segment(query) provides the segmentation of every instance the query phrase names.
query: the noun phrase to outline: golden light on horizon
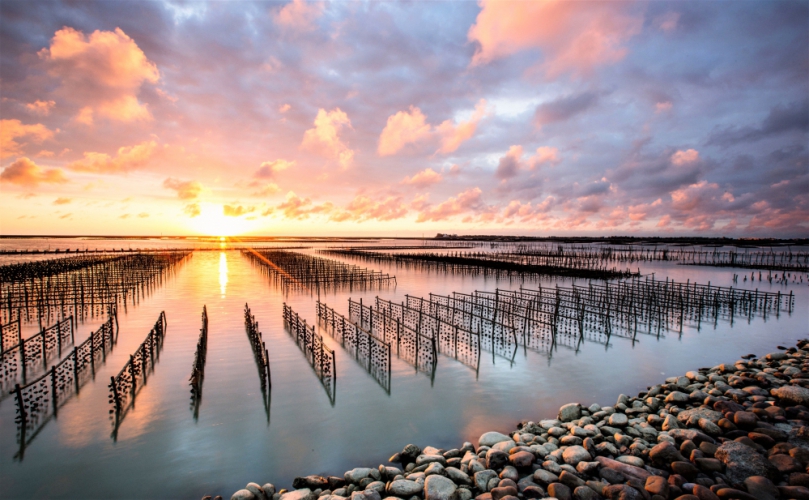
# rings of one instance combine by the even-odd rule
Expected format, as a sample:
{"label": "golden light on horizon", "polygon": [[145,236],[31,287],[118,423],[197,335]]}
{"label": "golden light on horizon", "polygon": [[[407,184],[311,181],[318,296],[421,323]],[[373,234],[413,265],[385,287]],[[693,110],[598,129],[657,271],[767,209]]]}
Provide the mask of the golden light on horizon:
{"label": "golden light on horizon", "polygon": [[229,237],[244,233],[249,229],[249,222],[240,217],[225,216],[223,204],[203,202],[200,205],[200,214],[190,220],[191,227],[197,232],[207,236],[218,237],[222,243]]}

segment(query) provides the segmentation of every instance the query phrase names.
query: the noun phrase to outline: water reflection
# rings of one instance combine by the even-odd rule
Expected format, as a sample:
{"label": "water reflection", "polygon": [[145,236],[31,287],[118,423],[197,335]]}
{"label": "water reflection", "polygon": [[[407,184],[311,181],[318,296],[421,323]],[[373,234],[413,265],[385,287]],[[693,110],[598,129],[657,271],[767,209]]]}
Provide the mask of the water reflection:
{"label": "water reflection", "polygon": [[228,281],[228,268],[226,252],[220,252],[219,270],[219,274],[220,294],[222,299],[224,299],[226,295],[226,289]]}

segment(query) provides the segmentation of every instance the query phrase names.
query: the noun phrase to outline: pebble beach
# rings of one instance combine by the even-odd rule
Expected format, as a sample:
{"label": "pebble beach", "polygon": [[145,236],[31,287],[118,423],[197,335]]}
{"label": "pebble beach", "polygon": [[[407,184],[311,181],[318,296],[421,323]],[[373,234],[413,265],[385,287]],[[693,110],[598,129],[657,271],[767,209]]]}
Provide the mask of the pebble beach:
{"label": "pebble beach", "polygon": [[[809,340],[803,340],[793,347],[778,346],[777,350],[760,357],[750,354],[735,362],[687,372],[682,376],[668,378],[634,397],[619,395],[614,406],[603,407],[575,402],[562,406],[554,418],[521,422],[509,433],[494,431],[483,433],[476,443],[466,442],[451,450],[408,444],[378,467],[357,467],[339,476],[297,476],[290,488],[277,488],[273,483],[250,483],[230,496],[231,500],[474,500],[507,500],[553,498],[560,500],[622,500],[809,499]],[[206,495],[203,500],[222,499]]]}

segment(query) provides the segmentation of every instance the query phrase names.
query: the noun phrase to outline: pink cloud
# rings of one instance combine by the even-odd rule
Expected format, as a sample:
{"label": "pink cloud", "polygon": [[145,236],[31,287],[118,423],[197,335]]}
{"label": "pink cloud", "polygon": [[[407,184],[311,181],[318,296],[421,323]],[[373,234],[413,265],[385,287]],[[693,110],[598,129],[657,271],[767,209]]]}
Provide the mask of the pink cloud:
{"label": "pink cloud", "polygon": [[76,119],[81,123],[92,124],[96,113],[110,119],[126,122],[151,119],[152,115],[146,106],[138,102],[137,95],[143,82],[157,83],[160,75],[156,65],[150,61],[134,41],[119,28],[112,31],[95,31],[88,36],[74,28],[66,27],[54,33],[50,46],[39,51],[38,55],[47,65],[49,74],[58,79],[64,96],[81,104],[81,109]]}
{"label": "pink cloud", "polygon": [[437,152],[444,154],[451,153],[457,150],[463,142],[467,140],[473,136],[480,121],[485,115],[487,111],[487,103],[485,99],[481,99],[476,106],[475,110],[469,120],[456,124],[449,120],[446,120],[436,127],[436,131],[441,138],[441,146]]}
{"label": "pink cloud", "polygon": [[295,165],[295,161],[290,161],[279,159],[278,160],[262,162],[259,169],[254,173],[254,177],[259,178],[270,178],[274,177],[276,173],[287,169]]}
{"label": "pink cloud", "polygon": [[663,113],[668,112],[672,109],[673,105],[671,101],[660,101],[662,102],[657,102],[655,105],[655,109],[656,113]]}
{"label": "pink cloud", "polygon": [[696,162],[699,158],[699,154],[697,150],[691,149],[686,150],[679,150],[672,154],[671,159],[672,164],[679,166],[690,164]]}
{"label": "pink cloud", "polygon": [[114,158],[107,154],[96,152],[85,152],[82,160],[75,161],[67,165],[68,169],[77,171],[109,174],[124,173],[146,165],[151,158],[157,146],[156,141],[149,141],[133,146],[119,148]]}
{"label": "pink cloud", "polygon": [[280,26],[301,31],[311,31],[316,27],[315,22],[322,13],[324,7],[323,3],[309,2],[305,0],[294,0],[288,3],[274,14],[273,18],[275,23]]}
{"label": "pink cloud", "polygon": [[402,180],[402,184],[412,185],[421,188],[441,182],[443,178],[442,175],[435,171],[431,168],[427,168],[410,177],[406,177]]}
{"label": "pink cloud", "polygon": [[704,180],[698,183],[690,185],[687,187],[671,191],[672,207],[677,210],[687,212],[692,211],[701,206],[707,201],[716,197],[719,187],[716,183],[709,183]]}
{"label": "pink cloud", "polygon": [[487,103],[485,99],[481,99],[476,105],[472,114],[468,120],[456,123],[452,120],[446,120],[435,126],[428,123],[426,117],[419,108],[410,106],[409,111],[400,111],[389,117],[379,139],[378,152],[379,156],[389,156],[397,153],[409,144],[415,144],[419,142],[436,140],[441,144],[436,153],[446,154],[454,152],[459,148],[461,144],[473,136],[480,121],[487,114]]}
{"label": "pink cloud", "polygon": [[277,206],[276,209],[283,212],[284,217],[288,219],[302,220],[307,218],[311,215],[330,213],[334,208],[332,204],[328,202],[320,205],[313,205],[310,198],[302,198],[291,191],[287,193],[285,201]]}
{"label": "pink cloud", "polygon": [[419,213],[416,222],[441,221],[474,209],[480,206],[482,192],[479,188],[475,187],[460,193],[454,197],[450,198],[434,207],[427,207]]}
{"label": "pink cloud", "polygon": [[539,168],[542,165],[547,164],[552,166],[562,162],[557,148],[553,147],[542,146],[542,147],[537,148],[536,153],[527,161],[531,169]]}
{"label": "pink cloud", "polygon": [[190,200],[198,198],[203,188],[201,184],[197,181],[183,181],[173,178],[166,178],[163,183],[163,187],[169,189],[174,190],[177,194],[179,199],[186,200]]}
{"label": "pink cloud", "polygon": [[542,0],[519,2],[506,2],[490,0],[481,0],[482,8],[468,34],[469,41],[477,44],[472,61],[473,66],[480,65],[529,49],[539,49],[545,58],[541,68],[548,77],[554,77],[567,72],[580,75],[590,74],[595,67],[620,61],[625,57],[627,50],[624,45],[631,37],[640,32],[643,22],[642,17],[629,12],[631,4],[611,2],[582,3],[557,0]]}
{"label": "pink cloud", "polygon": [[408,144],[416,143],[431,136],[431,126],[426,122],[426,118],[419,108],[411,106],[409,111],[400,111],[388,118],[386,125],[379,138],[378,153],[381,156],[389,156],[395,154]]}
{"label": "pink cloud", "polygon": [[46,101],[41,100],[37,100],[32,103],[26,103],[25,107],[30,113],[42,116],[46,116],[50,114],[51,109],[55,106],[56,102],[52,100]]}
{"label": "pink cloud", "polygon": [[523,154],[523,148],[519,145],[512,145],[504,156],[500,158],[495,174],[497,178],[505,180],[517,175],[519,170],[521,167],[521,158]]}
{"label": "pink cloud", "polygon": [[388,221],[402,218],[408,213],[408,209],[402,202],[402,198],[390,196],[382,200],[374,200],[366,196],[357,196],[341,211],[333,214],[329,219],[340,222],[348,220],[361,221],[376,219],[382,221]]}
{"label": "pink cloud", "polygon": [[69,182],[60,168],[44,169],[36,164],[27,157],[23,157],[18,159],[3,170],[0,174],[0,180],[9,183],[29,187],[35,187],[41,183],[54,184],[60,184]]}
{"label": "pink cloud", "polygon": [[26,138],[34,142],[39,143],[52,138],[55,133],[42,124],[27,125],[16,119],[5,119],[0,121],[0,158],[23,155],[23,148],[28,144],[18,142],[17,139]]}
{"label": "pink cloud", "polygon": [[314,122],[314,127],[305,131],[301,147],[317,153],[328,158],[336,159],[343,169],[348,168],[353,160],[354,152],[339,137],[340,131],[345,127],[351,128],[351,123],[346,113],[337,108],[328,112],[320,108]]}
{"label": "pink cloud", "polygon": [[654,25],[658,27],[662,31],[668,33],[672,32],[677,29],[679,22],[680,17],[680,13],[672,11],[669,11],[664,14],[657,17],[654,21]]}

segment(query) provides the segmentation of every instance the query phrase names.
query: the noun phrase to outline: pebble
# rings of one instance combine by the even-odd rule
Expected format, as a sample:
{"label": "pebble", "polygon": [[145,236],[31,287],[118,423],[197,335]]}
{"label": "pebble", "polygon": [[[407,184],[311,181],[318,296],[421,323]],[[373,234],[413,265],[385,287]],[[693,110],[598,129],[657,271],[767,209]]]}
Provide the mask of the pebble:
{"label": "pebble", "polygon": [[496,500],[538,499],[553,495],[559,500],[622,499],[667,500],[682,499],[713,500],[728,498],[773,500],[782,498],[809,499],[809,387],[809,341],[800,341],[796,348],[762,357],[687,373],[685,377],[672,377],[636,397],[620,395],[614,407],[573,403],[560,407],[557,418],[521,423],[512,435],[489,431],[480,436],[477,449],[470,442],[452,450],[408,445],[390,458],[403,467],[355,468],[345,473],[344,477],[305,476],[294,479],[294,490],[279,494],[271,483],[260,488],[255,482],[233,494],[234,500],[317,500],[380,500]]}

